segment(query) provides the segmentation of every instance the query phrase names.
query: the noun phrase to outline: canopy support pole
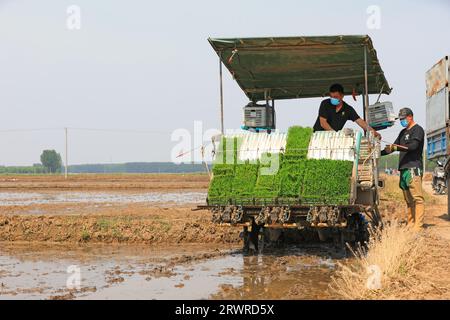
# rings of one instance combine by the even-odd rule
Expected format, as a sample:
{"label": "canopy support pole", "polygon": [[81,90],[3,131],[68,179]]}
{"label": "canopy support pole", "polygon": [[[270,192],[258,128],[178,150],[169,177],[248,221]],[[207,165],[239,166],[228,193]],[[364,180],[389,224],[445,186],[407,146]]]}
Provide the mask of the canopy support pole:
{"label": "canopy support pole", "polygon": [[219,56],[219,65],[220,83],[220,114],[221,128],[221,132],[223,136],[224,134],[224,110],[223,91],[223,75],[221,58]]}
{"label": "canopy support pole", "polygon": [[368,122],[368,112],[369,100],[369,96],[368,91],[369,93],[368,86],[368,70],[367,51],[367,46],[365,43],[364,48],[364,101],[363,108],[364,120]]}

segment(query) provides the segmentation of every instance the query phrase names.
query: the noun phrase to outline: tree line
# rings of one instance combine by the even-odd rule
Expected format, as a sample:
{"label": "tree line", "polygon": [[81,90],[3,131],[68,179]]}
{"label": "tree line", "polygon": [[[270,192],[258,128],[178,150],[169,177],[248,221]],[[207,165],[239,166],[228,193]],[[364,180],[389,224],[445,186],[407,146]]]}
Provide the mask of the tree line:
{"label": "tree line", "polygon": [[[206,172],[205,164],[193,163],[176,164],[171,162],[131,162],[129,163],[121,163],[69,165],[68,170],[69,173],[189,173]],[[31,166],[0,166],[0,174],[61,174],[64,170],[61,155],[54,150],[44,150],[40,157],[41,163],[35,164]]]}

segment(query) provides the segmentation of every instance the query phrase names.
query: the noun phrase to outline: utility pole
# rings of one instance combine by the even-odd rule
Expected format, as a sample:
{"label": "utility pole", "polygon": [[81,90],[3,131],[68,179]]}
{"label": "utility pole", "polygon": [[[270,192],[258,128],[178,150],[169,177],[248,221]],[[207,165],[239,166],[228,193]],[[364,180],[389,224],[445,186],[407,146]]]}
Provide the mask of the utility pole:
{"label": "utility pole", "polygon": [[222,62],[220,57],[219,59],[219,68],[220,86],[220,110],[221,130],[222,136],[224,133],[224,109],[223,90],[223,79]]}
{"label": "utility pole", "polygon": [[68,177],[68,130],[66,126],[65,128],[65,179],[69,178]]}
{"label": "utility pole", "polygon": [[[364,45],[364,104],[363,102],[364,108],[363,112],[364,116],[364,120],[368,122],[368,117],[369,97],[368,78],[368,64],[367,49],[367,45]],[[368,130],[365,132],[368,133]]]}

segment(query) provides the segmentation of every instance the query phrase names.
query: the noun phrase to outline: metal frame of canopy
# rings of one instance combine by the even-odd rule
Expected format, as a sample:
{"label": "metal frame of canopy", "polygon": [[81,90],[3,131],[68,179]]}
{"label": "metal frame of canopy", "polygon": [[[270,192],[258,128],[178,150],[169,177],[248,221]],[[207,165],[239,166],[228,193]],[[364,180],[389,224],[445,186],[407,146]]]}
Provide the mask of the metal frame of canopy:
{"label": "metal frame of canopy", "polygon": [[[221,131],[224,135],[224,108],[223,75],[223,64],[227,67],[235,80],[250,100],[272,100],[272,106],[276,99],[288,99],[318,97],[324,97],[324,91],[313,86],[308,87],[313,90],[303,94],[300,90],[294,93],[288,85],[279,87],[256,87],[256,76],[266,77],[263,81],[271,83],[267,79],[267,74],[261,72],[255,76],[254,72],[241,66],[237,68],[231,64],[233,59],[242,52],[249,53],[257,53],[259,58],[266,51],[269,65],[272,58],[276,62],[267,70],[276,71],[268,76],[272,77],[290,75],[283,68],[277,73],[276,67],[280,67],[281,63],[278,53],[285,52],[291,61],[297,62],[296,54],[302,53],[304,57],[311,57],[318,52],[322,54],[322,60],[344,53],[346,59],[354,57],[353,51],[362,49],[363,53],[354,60],[341,64],[332,64],[326,67],[332,69],[342,67],[337,72],[347,72],[348,76],[334,76],[334,72],[329,71],[329,79],[311,79],[311,81],[322,81],[321,88],[324,81],[335,82],[351,79],[357,79],[356,83],[353,83],[353,89],[360,86],[358,81],[363,82],[363,89],[361,93],[364,97],[363,102],[363,114],[365,121],[368,117],[369,94],[390,94],[391,90],[382,70],[370,37],[366,36],[332,36],[308,37],[249,38],[217,39],[207,39],[219,57],[220,108],[220,115]],[[322,71],[311,70],[313,68],[298,71],[292,79],[285,79],[286,82],[310,81],[310,79],[300,79],[301,73],[306,70],[314,74]],[[348,68],[358,66],[359,62],[363,65],[363,75],[359,77],[359,71],[351,73]],[[249,81],[243,80],[246,72],[254,78]],[[303,63],[296,63],[293,67],[303,67]],[[373,70],[369,75],[369,65]],[[315,56],[313,57],[320,62],[316,66],[321,64],[319,59]],[[238,57],[240,65],[242,59]],[[369,54],[371,59],[369,64]],[[362,58],[361,62],[358,58]]]}

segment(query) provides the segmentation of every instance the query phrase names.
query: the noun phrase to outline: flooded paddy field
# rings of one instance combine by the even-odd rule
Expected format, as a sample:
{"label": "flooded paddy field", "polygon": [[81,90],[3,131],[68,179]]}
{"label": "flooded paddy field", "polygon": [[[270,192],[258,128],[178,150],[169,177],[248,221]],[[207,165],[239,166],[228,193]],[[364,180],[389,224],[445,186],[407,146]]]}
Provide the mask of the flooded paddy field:
{"label": "flooded paddy field", "polygon": [[192,204],[194,205],[200,203],[206,199],[206,192],[116,192],[97,192],[93,191],[85,192],[19,192],[9,192],[0,192],[0,206],[26,206],[48,204],[84,204],[88,203],[105,204],[146,203],[150,205],[168,206]]}
{"label": "flooded paddy field", "polygon": [[340,262],[344,263],[348,260],[330,244],[305,244],[276,248],[266,248],[260,255],[247,255],[242,252],[241,229],[212,224],[209,211],[192,211],[196,206],[204,203],[209,179],[206,175],[149,175],[145,176],[123,175],[77,175],[65,180],[61,177],[9,176],[0,178],[0,299],[334,299],[328,285]]}
{"label": "flooded paddy field", "polygon": [[317,299],[332,298],[328,285],[336,266],[336,260],[341,258],[331,249],[324,247],[313,247],[305,248],[293,247],[268,251],[261,255],[244,255],[239,246],[186,244],[182,246],[171,246],[87,245],[69,246],[50,244],[0,244],[0,299],[208,299]]}

